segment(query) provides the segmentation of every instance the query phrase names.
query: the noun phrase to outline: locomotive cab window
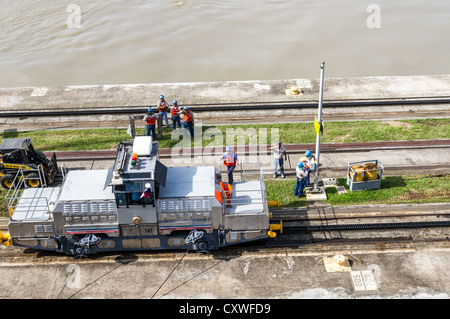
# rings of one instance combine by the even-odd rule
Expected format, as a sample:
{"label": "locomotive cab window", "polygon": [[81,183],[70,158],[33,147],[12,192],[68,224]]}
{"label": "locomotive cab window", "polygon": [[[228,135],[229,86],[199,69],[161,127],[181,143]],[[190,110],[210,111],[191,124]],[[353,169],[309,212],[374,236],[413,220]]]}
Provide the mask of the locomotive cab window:
{"label": "locomotive cab window", "polygon": [[123,193],[120,193],[116,194],[116,201],[118,206],[125,205],[127,204],[125,194]]}
{"label": "locomotive cab window", "polygon": [[155,202],[154,197],[155,195],[151,188],[147,189],[143,188],[143,186],[138,183],[128,183],[119,191],[123,191],[120,193],[116,193],[116,199],[117,207],[124,206],[129,207],[129,205],[140,205],[144,206],[149,205],[154,205]]}

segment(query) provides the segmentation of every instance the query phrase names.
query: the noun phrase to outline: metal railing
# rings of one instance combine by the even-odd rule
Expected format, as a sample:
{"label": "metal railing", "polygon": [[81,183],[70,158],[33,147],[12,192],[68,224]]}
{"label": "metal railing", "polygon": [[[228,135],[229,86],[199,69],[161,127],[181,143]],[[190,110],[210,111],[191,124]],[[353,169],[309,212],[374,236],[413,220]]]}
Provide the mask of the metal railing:
{"label": "metal railing", "polygon": [[[225,191],[221,188],[222,198],[222,211],[225,216],[227,212],[226,208],[235,206],[239,205],[243,205],[262,204],[264,208],[264,212],[268,213],[269,210],[268,207],[266,191],[264,181],[264,177],[263,170],[261,162],[251,162],[247,163],[243,162],[241,164],[241,181],[243,182],[247,181],[248,175],[252,172],[258,175],[257,181],[259,182],[259,189],[244,190],[248,193],[257,192],[261,192],[261,197],[255,198],[251,197],[248,199],[235,198],[227,199],[225,195]],[[248,169],[248,165],[257,165],[258,167],[254,169]]]}
{"label": "metal railing", "polygon": [[[42,165],[38,165],[37,169],[27,169],[27,175],[24,174],[24,170],[21,168],[19,168],[5,197],[10,216],[12,215],[19,199],[21,195],[22,188],[29,188],[32,187],[28,185],[27,181],[34,179],[37,179],[36,176],[28,177],[33,173],[37,173],[38,178],[40,187],[47,187],[44,170]],[[40,198],[45,198],[46,204],[45,206],[48,211],[48,203],[47,198],[43,197],[37,197],[35,198],[26,198],[29,199],[36,199],[39,201]]]}
{"label": "metal railing", "polygon": [[[47,214],[47,219],[51,219],[50,209],[47,197],[42,196],[32,197],[23,197],[21,196],[14,201],[13,201],[9,207],[10,217],[11,220],[17,220],[17,218],[13,219],[14,213],[20,210],[20,212],[25,214],[25,218],[22,219],[27,219],[27,214],[33,214],[40,211],[42,215]],[[24,203],[24,206],[19,205]]]}

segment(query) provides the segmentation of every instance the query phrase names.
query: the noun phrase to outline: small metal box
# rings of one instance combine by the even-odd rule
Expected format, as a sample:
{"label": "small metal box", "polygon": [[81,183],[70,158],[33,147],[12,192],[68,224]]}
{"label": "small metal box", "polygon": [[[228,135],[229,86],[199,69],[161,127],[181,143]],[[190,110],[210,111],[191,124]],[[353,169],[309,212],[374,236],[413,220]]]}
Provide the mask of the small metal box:
{"label": "small metal box", "polygon": [[368,160],[364,161],[348,163],[347,178],[347,184],[349,187],[350,191],[377,189],[381,188],[381,182],[382,178],[383,168],[382,164],[377,160]]}

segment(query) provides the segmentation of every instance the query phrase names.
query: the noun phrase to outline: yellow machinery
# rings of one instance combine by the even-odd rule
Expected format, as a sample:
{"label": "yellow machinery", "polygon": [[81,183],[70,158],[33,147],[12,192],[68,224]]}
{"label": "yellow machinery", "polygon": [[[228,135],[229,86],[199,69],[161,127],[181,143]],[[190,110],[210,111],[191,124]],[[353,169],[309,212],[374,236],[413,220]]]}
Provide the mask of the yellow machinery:
{"label": "yellow machinery", "polygon": [[53,183],[57,173],[57,164],[55,152],[54,152],[50,160],[41,152],[34,149],[29,138],[17,138],[13,139],[8,139],[4,140],[0,147],[0,185],[4,188],[8,189],[12,187],[16,176],[19,169],[22,169],[24,177],[24,183],[29,187],[38,187]]}
{"label": "yellow machinery", "polygon": [[6,246],[11,246],[12,242],[12,241],[10,237],[9,233],[2,233],[0,230],[0,243]]}

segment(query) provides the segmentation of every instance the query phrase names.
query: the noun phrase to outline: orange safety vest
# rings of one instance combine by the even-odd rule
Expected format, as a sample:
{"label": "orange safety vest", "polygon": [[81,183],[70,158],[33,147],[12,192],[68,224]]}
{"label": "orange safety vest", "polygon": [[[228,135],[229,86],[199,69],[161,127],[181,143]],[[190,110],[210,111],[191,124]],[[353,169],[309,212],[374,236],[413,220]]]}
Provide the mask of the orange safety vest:
{"label": "orange safety vest", "polygon": [[230,155],[227,154],[224,159],[224,165],[229,166],[235,166],[236,164],[234,157],[235,152],[231,152]]}
{"label": "orange safety vest", "polygon": [[180,115],[180,111],[178,107],[173,107],[171,110],[171,115],[176,117]]}
{"label": "orange safety vest", "polygon": [[168,109],[168,107],[166,103],[165,103],[163,104],[162,104],[158,107],[158,111],[162,112],[166,112]]}
{"label": "orange safety vest", "polygon": [[231,199],[232,197],[232,186],[229,184],[227,184],[225,185],[222,180],[220,183],[220,185],[224,193],[226,199]]}
{"label": "orange safety vest", "polygon": [[154,125],[156,122],[156,117],[155,119],[154,115],[148,115],[147,119],[146,120],[147,125]]}
{"label": "orange safety vest", "polygon": [[186,122],[192,122],[193,120],[193,118],[192,113],[188,112],[186,112],[185,114],[184,112],[183,121]]}

